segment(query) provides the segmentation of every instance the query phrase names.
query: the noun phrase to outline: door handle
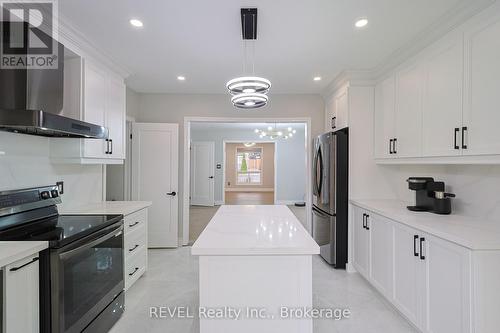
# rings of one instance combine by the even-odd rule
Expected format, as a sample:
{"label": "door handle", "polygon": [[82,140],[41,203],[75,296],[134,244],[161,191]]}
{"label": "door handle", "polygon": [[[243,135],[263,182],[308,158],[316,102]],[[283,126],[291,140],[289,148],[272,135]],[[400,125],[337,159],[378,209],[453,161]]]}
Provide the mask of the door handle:
{"label": "door handle", "polygon": [[462,126],[462,134],[461,138],[462,144],[462,149],[467,149],[467,145],[465,143],[465,132],[468,131],[468,128],[464,126],[463,128]]}
{"label": "door handle", "polygon": [[207,178],[211,179],[214,179],[214,176],[210,176]]}
{"label": "door handle", "polygon": [[363,217],[363,229],[366,229],[366,223],[365,225],[366,221],[366,215],[364,212]]}
{"label": "door handle", "polygon": [[459,149],[460,149],[459,145],[457,143],[457,135],[460,130],[459,128],[455,128],[454,131],[454,149],[458,150]]}
{"label": "door handle", "polygon": [[110,153],[108,154],[113,154],[113,140],[112,139],[108,140],[110,141]]}
{"label": "door handle", "polygon": [[389,142],[389,154],[393,154],[392,147],[393,139],[390,139]]}
{"label": "door handle", "polygon": [[137,244],[135,246],[127,250],[130,252],[132,252],[140,246]]}
{"label": "door handle", "polygon": [[397,142],[397,138],[394,138],[393,141],[393,154],[397,154],[397,145],[396,147]]}
{"label": "door handle", "polygon": [[14,272],[19,270],[39,260],[39,257],[36,257],[34,258],[30,261],[20,266],[16,267],[10,269],[10,271]]}
{"label": "door handle", "polygon": [[425,242],[425,238],[423,237],[421,237],[420,240],[420,258],[421,260],[425,260],[425,256],[423,252],[423,243]]}
{"label": "door handle", "polygon": [[109,150],[110,152],[109,147],[109,139],[104,140],[106,141],[106,149],[105,154],[109,154]]}
{"label": "door handle", "polygon": [[136,266],[133,272],[128,274],[130,276],[132,276],[140,269],[137,267]]}
{"label": "door handle", "polygon": [[416,244],[419,237],[418,235],[414,235],[414,241],[413,245],[414,251],[414,256],[417,257],[419,256],[419,253],[417,251],[417,244]]}
{"label": "door handle", "polygon": [[177,193],[174,191],[172,192],[165,193],[168,195],[171,196],[176,196]]}
{"label": "door handle", "polygon": [[370,230],[369,223],[369,219],[370,217],[367,213],[366,216],[366,230]]}

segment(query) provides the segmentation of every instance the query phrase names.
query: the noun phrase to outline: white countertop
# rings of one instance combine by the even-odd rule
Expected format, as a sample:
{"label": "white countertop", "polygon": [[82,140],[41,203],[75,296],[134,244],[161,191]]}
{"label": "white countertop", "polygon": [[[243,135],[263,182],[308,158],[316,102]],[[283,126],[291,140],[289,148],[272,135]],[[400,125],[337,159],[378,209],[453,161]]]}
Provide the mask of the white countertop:
{"label": "white countertop", "polygon": [[352,204],[414,228],[435,236],[455,243],[473,250],[500,250],[500,221],[488,221],[475,218],[452,214],[448,215],[440,215],[428,212],[415,212],[409,211],[406,207],[409,203],[393,200],[351,200]]}
{"label": "white countertop", "polygon": [[225,205],[220,207],[215,215],[194,244],[191,251],[192,255],[306,255],[319,254],[319,247],[288,207],[281,205],[241,205],[235,206]]}
{"label": "white countertop", "polygon": [[44,241],[0,241],[0,268],[41,251],[48,247],[48,242]]}
{"label": "white countertop", "polygon": [[104,201],[97,203],[92,203],[67,209],[59,209],[59,214],[75,214],[92,215],[96,214],[111,215],[121,214],[125,216],[133,213],[140,210],[148,207],[152,205],[152,202],[144,201]]}

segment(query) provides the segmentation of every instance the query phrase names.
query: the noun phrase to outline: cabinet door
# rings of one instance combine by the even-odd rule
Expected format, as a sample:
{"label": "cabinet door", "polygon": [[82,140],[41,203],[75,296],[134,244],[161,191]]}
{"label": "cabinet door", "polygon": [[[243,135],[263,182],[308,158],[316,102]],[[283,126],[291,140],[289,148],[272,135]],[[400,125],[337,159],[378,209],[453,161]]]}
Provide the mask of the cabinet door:
{"label": "cabinet door", "polygon": [[374,130],[375,158],[386,158],[391,157],[389,144],[391,139],[395,138],[394,128],[395,114],[395,80],[393,75],[376,85],[375,90],[375,105]]}
{"label": "cabinet door", "polygon": [[463,36],[452,36],[453,38],[439,41],[439,47],[432,51],[425,63],[425,74],[422,123],[422,150],[423,156],[453,156],[461,154],[460,143],[460,133],[454,129],[461,129],[462,123],[463,58]]}
{"label": "cabinet door", "polygon": [[353,225],[354,229],[353,236],[354,245],[353,248],[353,259],[356,270],[368,279],[369,277],[369,231],[363,227],[364,223],[364,210],[353,206]]}
{"label": "cabinet door", "polygon": [[420,260],[418,254],[416,257],[414,250],[418,253],[418,233],[414,230],[398,223],[394,223],[394,302],[398,309],[410,320],[417,326],[419,322],[420,305],[418,284],[420,281]]}
{"label": "cabinet door", "polygon": [[38,255],[31,256],[9,265],[5,269],[4,293],[5,305],[4,314],[5,312],[5,332],[11,332],[34,333],[39,332],[39,274]]}
{"label": "cabinet door", "polygon": [[[102,126],[105,126],[106,96],[106,74],[101,70],[88,61],[84,61],[84,89],[83,93],[84,99],[84,110],[83,115],[84,121]],[[84,151],[84,157],[97,158],[105,158],[109,156],[105,154],[106,150],[106,141],[98,139],[83,139]]]}
{"label": "cabinet door", "polygon": [[113,158],[124,159],[125,157],[125,120],[126,116],[125,103],[126,96],[125,95],[125,87],[123,80],[111,77],[107,78],[107,87],[106,92],[107,96],[106,111],[106,125],[109,131],[110,145],[110,152],[109,157]]}
{"label": "cabinet door", "polygon": [[395,125],[396,131],[396,152],[395,157],[420,157],[422,152],[421,150],[422,126],[422,95],[423,71],[421,65],[412,65],[411,67],[401,70],[397,76],[396,105],[396,121]]}
{"label": "cabinet door", "polygon": [[470,255],[470,251],[462,247],[435,237],[427,236],[425,238],[426,291],[425,295],[426,299],[426,310],[424,314],[425,318],[425,331],[431,333],[443,333],[452,332],[459,333],[470,332],[471,305],[470,296],[471,289],[470,284],[471,262]]}
{"label": "cabinet door", "polygon": [[336,125],[336,129],[346,128],[348,125],[349,101],[348,88],[346,88],[335,97],[335,107]]}
{"label": "cabinet door", "polygon": [[371,268],[371,281],[380,292],[390,299],[392,298],[393,290],[393,256],[394,252],[393,247],[393,227],[391,222],[387,219],[377,215],[369,214],[368,220],[371,238],[370,244]]}
{"label": "cabinet door", "polygon": [[463,155],[500,154],[500,133],[499,129],[500,117],[500,95],[499,91],[500,83],[500,45],[499,41],[500,31],[500,16],[496,13],[496,17],[482,18],[478,24],[467,32],[465,36],[466,62],[466,73],[465,77],[466,87],[466,96],[464,106],[464,124],[467,128],[465,139],[467,148],[463,150]]}

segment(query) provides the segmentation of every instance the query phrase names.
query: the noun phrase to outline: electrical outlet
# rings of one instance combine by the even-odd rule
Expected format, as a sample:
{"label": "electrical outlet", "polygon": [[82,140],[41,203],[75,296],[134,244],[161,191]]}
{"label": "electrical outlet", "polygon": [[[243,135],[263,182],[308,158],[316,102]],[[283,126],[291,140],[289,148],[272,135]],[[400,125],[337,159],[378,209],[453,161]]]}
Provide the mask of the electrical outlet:
{"label": "electrical outlet", "polygon": [[58,187],[58,191],[60,195],[64,193],[64,182],[62,181],[58,181],[60,182],[56,182],[56,186]]}

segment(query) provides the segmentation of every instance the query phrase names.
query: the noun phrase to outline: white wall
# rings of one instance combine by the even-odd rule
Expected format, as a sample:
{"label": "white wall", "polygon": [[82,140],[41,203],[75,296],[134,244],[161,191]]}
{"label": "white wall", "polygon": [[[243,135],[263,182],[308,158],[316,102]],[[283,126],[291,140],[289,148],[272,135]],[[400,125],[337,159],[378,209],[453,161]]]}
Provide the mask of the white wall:
{"label": "white wall", "polygon": [[84,165],[52,164],[49,159],[50,139],[42,137],[0,132],[0,191],[6,190],[49,185],[53,185],[58,181],[64,181],[64,193],[61,198],[63,202],[61,206],[66,208],[92,202],[102,201],[103,184],[102,179],[102,165]]}
{"label": "white wall", "polygon": [[179,123],[179,150],[180,154],[179,171],[179,224],[182,225],[183,217],[183,178],[184,170],[183,159],[184,117],[190,116],[195,117],[237,117],[248,118],[253,117],[258,118],[311,117],[311,131],[313,137],[321,134],[324,127],[324,102],[320,95],[279,95],[271,95],[269,105],[261,109],[244,111],[236,109],[230,104],[230,95],[176,94],[139,94],[139,112],[137,121],[142,122]]}
{"label": "white wall", "polygon": [[[305,126],[297,124],[293,126],[297,131],[296,135],[287,140],[276,140],[276,198],[277,202],[292,201],[304,201],[306,186],[306,176]],[[228,125],[228,129],[222,130],[210,130],[208,123],[207,128],[201,129],[191,129],[191,141],[211,141],[215,142],[215,164],[219,163],[224,167],[223,152],[223,140],[231,141],[254,142],[260,138],[250,129],[243,130],[235,129],[230,129],[231,125]],[[215,169],[215,202],[222,202],[223,182],[223,169]]]}

